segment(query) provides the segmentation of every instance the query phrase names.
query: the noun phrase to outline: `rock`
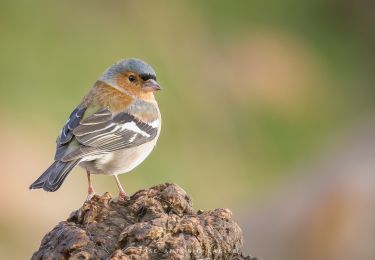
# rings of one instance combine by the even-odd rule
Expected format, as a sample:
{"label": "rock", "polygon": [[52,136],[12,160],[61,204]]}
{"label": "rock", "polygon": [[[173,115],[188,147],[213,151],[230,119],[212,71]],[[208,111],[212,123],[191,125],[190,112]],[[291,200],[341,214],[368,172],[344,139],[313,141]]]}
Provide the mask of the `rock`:
{"label": "rock", "polygon": [[167,183],[138,191],[127,200],[123,202],[114,202],[109,192],[101,196],[96,195],[89,201],[84,203],[82,207],[76,211],[72,212],[68,219],[59,223],[53,230],[46,234],[41,243],[39,250],[33,254],[32,259],[110,259],[114,260],[158,259],[242,259],[255,260],[256,258],[242,256],[242,247],[243,241],[241,228],[233,221],[231,211],[227,209],[217,209],[209,211],[195,211],[192,207],[192,201],[183,189],[176,185]]}

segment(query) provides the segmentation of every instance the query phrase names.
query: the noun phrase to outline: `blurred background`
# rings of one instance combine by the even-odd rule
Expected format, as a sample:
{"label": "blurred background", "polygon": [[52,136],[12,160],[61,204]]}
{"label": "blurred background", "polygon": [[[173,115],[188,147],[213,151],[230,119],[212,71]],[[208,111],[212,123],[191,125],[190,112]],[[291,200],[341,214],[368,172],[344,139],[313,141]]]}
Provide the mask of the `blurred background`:
{"label": "blurred background", "polygon": [[[0,187],[0,259],[27,259],[37,249],[44,234],[82,205],[86,196],[86,176],[82,169],[75,169],[58,192],[29,191],[28,187],[52,162],[57,134],[71,112],[95,81],[107,67],[121,58],[137,56],[154,66],[163,89],[157,96],[163,116],[163,129],[157,147],[148,159],[131,174],[119,177],[128,193],[160,183],[169,182],[177,183],[191,195],[196,209],[230,208],[244,231],[246,252],[264,259],[375,259],[373,243],[375,236],[375,76],[375,28],[374,3],[367,0],[263,1],[119,1],[10,1],[0,0],[0,134],[1,181]],[[117,193],[113,179],[103,176],[93,176],[96,191]]]}

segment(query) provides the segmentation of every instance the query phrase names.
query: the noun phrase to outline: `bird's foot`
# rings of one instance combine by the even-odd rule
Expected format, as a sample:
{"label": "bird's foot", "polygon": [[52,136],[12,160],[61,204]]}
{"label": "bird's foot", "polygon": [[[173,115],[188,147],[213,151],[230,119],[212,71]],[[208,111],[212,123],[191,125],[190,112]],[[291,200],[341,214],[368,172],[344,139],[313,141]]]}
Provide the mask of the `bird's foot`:
{"label": "bird's foot", "polygon": [[88,194],[86,200],[86,201],[90,201],[94,196],[95,194],[96,196],[96,193],[94,189],[90,189],[89,187]]}
{"label": "bird's foot", "polygon": [[120,192],[118,196],[119,197],[113,198],[111,199],[110,202],[114,202],[115,203],[119,202],[123,202],[129,199],[129,197],[127,196],[125,192]]}
{"label": "bird's foot", "polygon": [[126,201],[128,197],[127,196],[125,192],[121,191],[120,190],[118,197],[118,201]]}

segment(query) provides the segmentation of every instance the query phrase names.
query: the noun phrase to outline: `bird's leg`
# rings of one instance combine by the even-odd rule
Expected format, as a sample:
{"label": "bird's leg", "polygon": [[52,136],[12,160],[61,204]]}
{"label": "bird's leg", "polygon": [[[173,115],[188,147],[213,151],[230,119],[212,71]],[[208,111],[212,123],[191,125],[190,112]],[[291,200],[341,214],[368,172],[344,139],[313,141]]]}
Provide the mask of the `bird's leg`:
{"label": "bird's leg", "polygon": [[90,173],[91,172],[87,171],[88,187],[88,195],[86,200],[88,201],[95,195],[95,191],[92,184],[91,180]]}
{"label": "bird's leg", "polygon": [[114,177],[116,181],[117,186],[119,190],[118,200],[120,201],[124,201],[126,198],[126,194],[119,180],[117,175],[114,175]]}

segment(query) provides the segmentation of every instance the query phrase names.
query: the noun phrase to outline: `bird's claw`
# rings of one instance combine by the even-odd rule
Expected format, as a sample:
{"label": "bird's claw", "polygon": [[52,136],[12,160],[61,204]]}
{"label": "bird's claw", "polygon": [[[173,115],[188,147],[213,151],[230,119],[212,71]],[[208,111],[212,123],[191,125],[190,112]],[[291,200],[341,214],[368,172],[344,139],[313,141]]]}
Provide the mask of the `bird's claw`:
{"label": "bird's claw", "polygon": [[130,198],[126,195],[126,193],[124,192],[120,192],[118,196],[119,197],[113,198],[109,201],[111,202],[124,202]]}
{"label": "bird's claw", "polygon": [[88,194],[86,198],[86,201],[90,201],[96,194],[95,192],[92,192]]}

